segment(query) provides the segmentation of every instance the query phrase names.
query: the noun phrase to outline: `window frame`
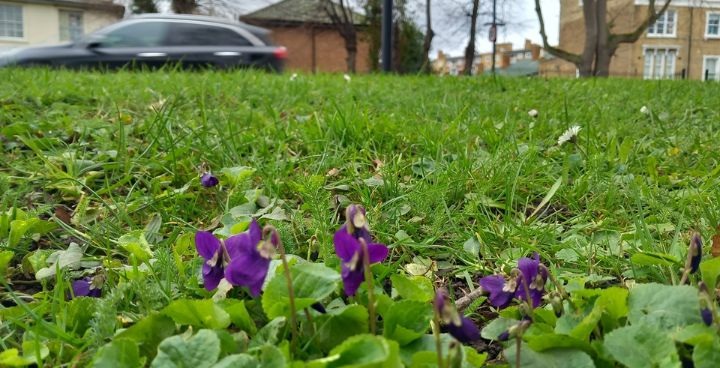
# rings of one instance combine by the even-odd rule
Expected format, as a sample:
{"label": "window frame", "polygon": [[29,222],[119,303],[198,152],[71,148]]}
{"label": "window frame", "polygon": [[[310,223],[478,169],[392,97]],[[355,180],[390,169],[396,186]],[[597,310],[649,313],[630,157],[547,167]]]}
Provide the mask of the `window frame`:
{"label": "window frame", "polygon": [[21,4],[5,3],[0,3],[0,6],[15,8],[19,8],[20,12],[20,20],[21,36],[17,37],[18,36],[9,36],[0,34],[0,40],[5,41],[21,41],[21,42],[26,40],[25,19],[24,8]]}
{"label": "window frame", "polygon": [[[78,42],[82,40],[85,36],[85,14],[82,10],[70,9],[58,9],[58,29],[59,33],[58,35],[59,41],[63,41]],[[80,14],[81,18],[81,22],[80,29],[81,33],[77,39],[73,39],[71,29],[70,23],[68,23],[67,33],[68,37],[67,39],[63,39],[63,13],[68,15],[73,14]]]}
{"label": "window frame", "polygon": [[[191,22],[170,22],[168,26],[168,31],[164,39],[164,43],[167,43],[162,47],[201,47],[205,46],[214,47],[228,47],[232,48],[237,47],[251,47],[255,46],[252,41],[239,32],[233,27],[229,27],[209,23]],[[191,44],[186,45],[184,44],[177,45],[169,44],[172,36],[176,34],[177,31],[173,31],[173,25],[182,25],[180,26],[190,25],[210,29],[221,30],[230,33],[240,39],[244,40],[245,44],[238,44],[234,45],[230,44],[199,44],[195,45]]]}
{"label": "window frame", "polygon": [[[704,35],[705,39],[713,39],[720,38],[720,12],[716,11],[708,11],[704,14],[706,19],[705,24]],[[709,26],[710,24],[709,23],[711,16],[717,16],[718,20],[718,33],[716,34],[712,34],[708,33]]]}
{"label": "window frame", "polygon": [[[701,78],[702,81],[720,81],[720,55],[703,55],[703,64]],[[715,59],[716,61],[716,68],[714,75],[714,79],[705,79],[705,73],[707,66],[707,60],[709,59]]]}
{"label": "window frame", "polygon": [[[649,38],[677,38],[678,13],[676,9],[668,8],[653,24],[649,25],[646,32],[646,36]],[[671,11],[673,14],[673,33],[666,33],[668,21],[667,20],[668,15]],[[663,33],[655,33],[655,26],[662,18],[663,24]],[[654,31],[651,34],[651,28]]]}
{"label": "window frame", "polygon": [[[656,80],[675,79],[678,56],[680,52],[680,46],[662,45],[643,45],[643,73],[642,75],[644,80]],[[654,56],[651,66],[653,72],[649,76],[646,72],[646,56],[649,50],[655,50],[655,55],[657,55],[659,50],[665,50],[665,57],[663,58],[661,66],[663,71],[660,77],[656,77],[654,71],[656,70],[655,65],[656,61]],[[672,69],[669,74],[664,73],[667,69],[667,55],[670,51],[674,51],[674,59],[672,63]]]}

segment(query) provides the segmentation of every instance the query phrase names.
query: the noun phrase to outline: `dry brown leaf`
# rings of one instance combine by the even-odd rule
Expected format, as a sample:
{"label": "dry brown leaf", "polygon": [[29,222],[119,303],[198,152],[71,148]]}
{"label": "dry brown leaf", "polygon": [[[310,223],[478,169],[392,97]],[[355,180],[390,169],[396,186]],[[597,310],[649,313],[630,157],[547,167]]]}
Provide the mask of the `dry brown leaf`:
{"label": "dry brown leaf", "polygon": [[712,238],[712,242],[711,253],[713,257],[720,257],[720,224],[716,229],[716,233],[714,234]]}

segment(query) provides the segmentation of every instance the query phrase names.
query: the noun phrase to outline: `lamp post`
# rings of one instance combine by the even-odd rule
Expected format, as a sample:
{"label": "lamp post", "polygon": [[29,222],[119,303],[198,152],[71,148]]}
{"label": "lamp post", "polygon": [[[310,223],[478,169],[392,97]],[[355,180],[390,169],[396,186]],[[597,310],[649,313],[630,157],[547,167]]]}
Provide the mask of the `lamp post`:
{"label": "lamp post", "polygon": [[497,0],[493,0],[492,21],[491,23],[485,23],[485,25],[490,25],[489,37],[489,41],[492,42],[492,55],[491,70],[492,74],[495,74],[496,68],[496,51],[497,29],[498,26],[503,26],[506,24],[503,22],[497,23],[497,14],[496,10]]}

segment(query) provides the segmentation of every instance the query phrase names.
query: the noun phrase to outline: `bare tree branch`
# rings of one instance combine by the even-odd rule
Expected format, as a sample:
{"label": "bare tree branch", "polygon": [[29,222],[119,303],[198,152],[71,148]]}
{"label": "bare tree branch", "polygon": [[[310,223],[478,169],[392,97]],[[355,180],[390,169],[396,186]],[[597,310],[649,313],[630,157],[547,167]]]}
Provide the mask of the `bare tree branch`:
{"label": "bare tree branch", "polygon": [[573,63],[577,65],[581,63],[583,58],[578,54],[572,53],[550,45],[547,38],[547,34],[545,28],[544,20],[541,9],[540,4],[540,0],[535,0],[535,10],[538,16],[538,20],[540,25],[540,32],[543,43],[543,48],[551,54],[557,57],[562,59]]}
{"label": "bare tree branch", "polygon": [[652,24],[666,11],[670,4],[671,0],[666,0],[659,12],[656,12],[655,7],[655,0],[649,0],[648,11],[647,17],[634,31],[629,33],[615,34],[610,34],[610,43],[616,45],[622,43],[632,43],[636,42],[649,26]]}

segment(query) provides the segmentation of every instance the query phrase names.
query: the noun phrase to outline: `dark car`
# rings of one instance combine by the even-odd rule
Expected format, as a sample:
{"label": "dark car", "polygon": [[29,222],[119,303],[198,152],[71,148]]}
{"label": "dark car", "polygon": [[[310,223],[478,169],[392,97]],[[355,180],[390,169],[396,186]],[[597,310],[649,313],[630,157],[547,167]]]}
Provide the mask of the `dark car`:
{"label": "dark car", "polygon": [[271,44],[268,30],[238,22],[203,16],[150,14],[133,17],[107,27],[87,36],[84,40],[76,43],[44,47],[31,47],[12,50],[0,55],[0,66],[40,66],[61,67],[73,69],[84,68],[100,68],[115,69],[125,67],[149,68],[154,69],[168,64],[190,69],[211,67],[223,69],[241,67],[253,67],[276,71],[281,71],[287,54],[286,48]]}

